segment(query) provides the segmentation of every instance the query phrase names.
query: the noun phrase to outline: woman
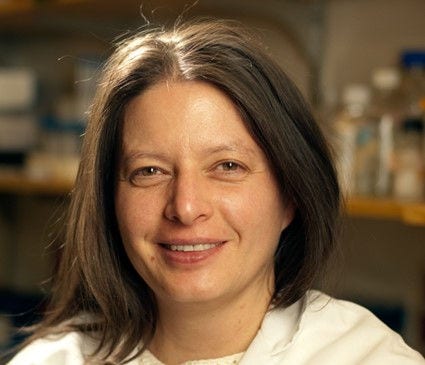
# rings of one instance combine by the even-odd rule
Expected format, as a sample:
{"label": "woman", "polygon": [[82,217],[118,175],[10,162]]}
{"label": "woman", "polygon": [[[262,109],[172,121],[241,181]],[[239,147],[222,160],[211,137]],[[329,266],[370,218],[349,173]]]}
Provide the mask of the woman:
{"label": "woman", "polygon": [[72,198],[62,259],[49,311],[26,346],[10,364],[81,364],[85,363],[176,364],[424,364],[422,356],[407,347],[401,339],[364,309],[310,290],[333,250],[340,204],[340,194],[328,148],[308,108],[294,85],[266,54],[255,37],[238,25],[228,21],[201,21],[181,25],[171,30],[151,29],[123,41],[106,65],[84,141],[80,168]]}

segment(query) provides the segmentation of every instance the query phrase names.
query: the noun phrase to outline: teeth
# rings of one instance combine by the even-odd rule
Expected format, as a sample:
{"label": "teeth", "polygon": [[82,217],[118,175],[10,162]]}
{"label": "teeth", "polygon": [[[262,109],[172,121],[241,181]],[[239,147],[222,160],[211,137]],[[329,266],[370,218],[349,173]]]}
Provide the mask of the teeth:
{"label": "teeth", "polygon": [[219,245],[220,244],[198,244],[194,245],[167,245],[167,247],[173,251],[182,251],[186,252],[201,251],[211,249]]}

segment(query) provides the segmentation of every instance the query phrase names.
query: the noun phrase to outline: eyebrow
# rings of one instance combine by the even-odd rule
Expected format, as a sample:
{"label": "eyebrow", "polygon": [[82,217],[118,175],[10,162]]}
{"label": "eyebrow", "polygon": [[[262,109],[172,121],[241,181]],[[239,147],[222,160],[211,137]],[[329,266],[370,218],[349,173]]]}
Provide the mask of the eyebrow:
{"label": "eyebrow", "polygon": [[[254,150],[251,148],[238,143],[232,144],[225,144],[204,148],[201,152],[205,155],[211,155],[223,152],[240,152],[252,156],[255,154]],[[128,161],[134,160],[142,158],[152,158],[161,160],[166,161],[168,160],[166,153],[138,150],[130,152],[126,157],[125,155],[122,161],[125,163],[128,163]]]}
{"label": "eyebrow", "polygon": [[250,155],[254,155],[254,151],[253,149],[238,143],[236,144],[225,144],[211,147],[203,149],[203,153],[208,154],[213,154],[223,152],[241,152]]}
{"label": "eyebrow", "polygon": [[128,163],[128,161],[134,160],[142,158],[150,158],[157,159],[165,161],[167,159],[165,154],[157,152],[141,151],[133,151],[127,156],[123,156],[125,157],[121,160],[125,163]]}

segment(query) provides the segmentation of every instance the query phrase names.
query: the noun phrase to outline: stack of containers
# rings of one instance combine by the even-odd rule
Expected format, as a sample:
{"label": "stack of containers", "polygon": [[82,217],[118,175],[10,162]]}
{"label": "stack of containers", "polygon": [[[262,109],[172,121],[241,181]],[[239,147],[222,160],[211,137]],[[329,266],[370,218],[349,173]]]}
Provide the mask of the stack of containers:
{"label": "stack of containers", "polygon": [[342,108],[333,121],[338,138],[336,148],[338,155],[337,166],[343,190],[349,195],[361,195],[385,197],[392,197],[402,200],[422,201],[425,196],[425,135],[424,130],[425,108],[425,52],[409,52],[402,53],[402,68],[379,68],[372,73],[371,87],[367,85],[348,85],[342,95]]}
{"label": "stack of containers", "polygon": [[421,200],[424,198],[425,186],[425,155],[424,118],[425,114],[422,107],[425,96],[425,52],[410,51],[403,53],[401,59],[402,63],[403,77],[401,85],[401,91],[404,103],[402,110],[402,121],[396,135],[396,146],[394,180],[394,187],[393,191],[396,198],[407,200]]}
{"label": "stack of containers", "polygon": [[373,193],[380,197],[391,196],[394,178],[394,148],[395,138],[394,133],[399,127],[402,117],[402,96],[400,92],[400,88],[401,75],[398,69],[389,67],[375,69],[372,74],[372,79],[373,97],[370,110],[371,123],[376,123],[378,145],[376,162],[377,162]]}
{"label": "stack of containers", "polygon": [[0,68],[0,171],[22,169],[27,155],[36,145],[38,138],[38,124],[34,106],[35,106],[37,91],[37,85],[35,72],[28,68]]}
{"label": "stack of containers", "polygon": [[[356,176],[356,166],[362,163],[367,164],[367,160],[360,161],[359,150],[362,149],[364,155],[367,150],[366,143],[371,135],[368,131],[368,120],[367,111],[370,100],[370,92],[368,88],[363,85],[357,84],[347,85],[342,94],[342,105],[341,109],[337,114],[334,123],[336,135],[335,147],[337,152],[337,168],[340,182],[343,192],[347,195],[353,195],[359,190],[364,188],[364,186],[359,188],[358,184],[359,176]],[[363,140],[359,144],[359,139]]]}
{"label": "stack of containers", "polygon": [[75,66],[73,88],[66,93],[58,95],[51,106],[49,112],[41,118],[40,142],[37,150],[32,153],[27,160],[26,169],[27,174],[33,179],[54,180],[72,183],[77,173],[80,158],[81,136],[85,130],[87,115],[96,86],[95,73],[100,63],[95,59],[81,57]]}

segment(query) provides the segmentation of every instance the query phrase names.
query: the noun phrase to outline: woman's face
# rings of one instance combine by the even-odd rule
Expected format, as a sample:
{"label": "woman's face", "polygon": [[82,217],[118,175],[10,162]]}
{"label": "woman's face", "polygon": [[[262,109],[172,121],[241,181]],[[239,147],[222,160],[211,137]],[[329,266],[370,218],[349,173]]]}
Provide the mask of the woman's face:
{"label": "woman's face", "polygon": [[152,289],[159,303],[197,303],[232,300],[237,297],[256,298],[260,295],[271,295],[274,289],[274,255],[281,232],[290,222],[293,214],[292,209],[284,205],[270,167],[262,151],[249,134],[234,105],[226,95],[210,84],[198,81],[166,82],[156,84],[130,102],[125,111],[122,139],[122,151],[119,163],[119,175],[115,198],[117,219],[127,255],[140,275]]}

